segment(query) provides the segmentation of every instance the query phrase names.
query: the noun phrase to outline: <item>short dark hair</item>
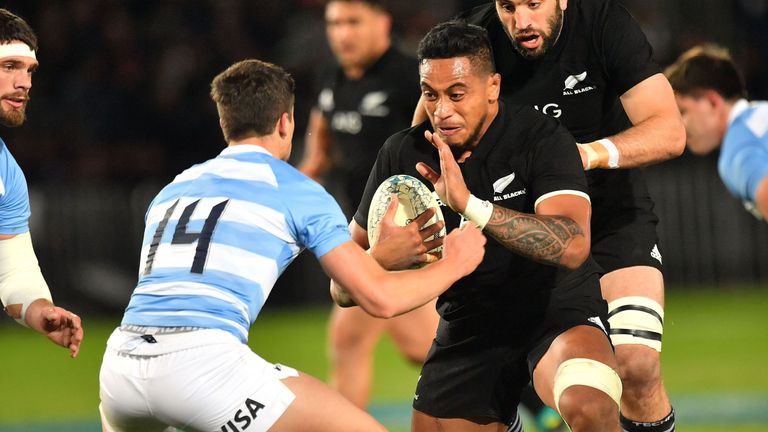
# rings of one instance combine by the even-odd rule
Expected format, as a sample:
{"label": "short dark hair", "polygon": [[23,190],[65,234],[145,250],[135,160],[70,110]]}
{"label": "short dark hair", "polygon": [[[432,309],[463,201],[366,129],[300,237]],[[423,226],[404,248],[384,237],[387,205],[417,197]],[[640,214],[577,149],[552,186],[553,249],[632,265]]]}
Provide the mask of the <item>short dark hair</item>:
{"label": "short dark hair", "polygon": [[389,12],[389,2],[386,0],[325,0],[325,6],[332,2],[338,1],[341,2],[359,2],[368,4],[371,7],[385,12]]}
{"label": "short dark hair", "polygon": [[727,100],[734,100],[748,97],[743,77],[734,63],[727,49],[711,44],[694,47],[688,50],[679,57],[674,64],[666,68],[665,73],[674,91],[684,95],[690,95],[702,90],[710,89],[715,91]]}
{"label": "short dark hair", "polygon": [[455,20],[438,24],[429,31],[420,42],[417,51],[417,56],[420,64],[429,59],[446,59],[458,57],[468,57],[476,71],[480,72],[495,73],[495,67],[491,45],[486,30],[479,26],[462,21]]}
{"label": "short dark hair", "polygon": [[249,59],[234,64],[215,77],[211,84],[211,97],[216,104],[220,116],[224,124],[223,129],[224,136],[227,141],[242,139],[253,135],[264,136],[272,133],[278,120],[283,113],[293,113],[295,83],[292,77],[282,67],[255,59]]}
{"label": "short dark hair", "polygon": [[36,34],[26,21],[20,17],[12,13],[6,9],[0,8],[0,43],[5,44],[15,41],[19,41],[23,42],[29,46],[31,50],[36,51],[38,47],[38,42]]}

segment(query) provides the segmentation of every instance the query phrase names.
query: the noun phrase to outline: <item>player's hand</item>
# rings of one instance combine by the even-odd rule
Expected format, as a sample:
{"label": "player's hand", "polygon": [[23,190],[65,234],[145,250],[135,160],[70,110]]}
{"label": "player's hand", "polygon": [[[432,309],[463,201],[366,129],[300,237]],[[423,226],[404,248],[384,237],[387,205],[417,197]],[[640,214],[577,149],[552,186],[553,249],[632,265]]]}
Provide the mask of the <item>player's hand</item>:
{"label": "player's hand", "polygon": [[45,334],[47,338],[56,344],[69,349],[71,358],[75,358],[78,354],[84,335],[80,317],[73,313],[65,309],[53,305],[45,300],[37,300],[31,304],[27,310],[27,323],[32,327]]}
{"label": "player's hand", "polygon": [[482,260],[484,255],[486,239],[479,228],[474,224],[470,223],[466,223],[450,232],[446,237],[444,243],[443,260],[451,263],[451,268],[455,268],[461,272],[462,276],[468,275],[475,270]]}
{"label": "player's hand", "polygon": [[403,270],[424,263],[433,263],[440,257],[427,252],[441,245],[444,238],[440,237],[428,241],[426,240],[441,230],[445,224],[442,220],[427,226],[426,225],[436,212],[435,208],[429,208],[410,223],[404,227],[399,226],[394,223],[394,217],[396,213],[398,204],[397,194],[392,194],[392,199],[378,227],[379,236],[375,246],[371,248],[370,253],[382,267],[388,270]]}
{"label": "player's hand", "polygon": [[440,166],[441,174],[437,173],[423,162],[419,162],[416,166],[417,171],[425,178],[432,183],[438,195],[444,204],[449,206],[453,210],[458,213],[463,213],[466,207],[470,194],[463,177],[457,162],[449,146],[437,135],[429,131],[425,131],[425,138],[438,150],[440,161]]}

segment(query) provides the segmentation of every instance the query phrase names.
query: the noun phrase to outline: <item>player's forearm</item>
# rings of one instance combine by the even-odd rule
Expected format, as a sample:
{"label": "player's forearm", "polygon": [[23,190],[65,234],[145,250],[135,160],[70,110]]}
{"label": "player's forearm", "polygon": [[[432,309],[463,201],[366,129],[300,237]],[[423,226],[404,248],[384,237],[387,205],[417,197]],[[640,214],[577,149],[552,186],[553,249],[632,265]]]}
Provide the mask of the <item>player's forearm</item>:
{"label": "player's forearm", "polygon": [[579,225],[570,218],[562,216],[550,216],[531,214],[519,212],[494,205],[494,209],[490,219],[482,231],[493,238],[512,251],[535,261],[546,264],[573,270],[579,267],[586,259],[589,253],[589,245],[587,237]]}
{"label": "player's forearm", "polygon": [[608,137],[617,148],[619,156],[618,162],[619,168],[633,168],[660,162],[678,157],[683,151],[685,147],[685,130],[679,116],[671,115],[655,115],[612,137]]}

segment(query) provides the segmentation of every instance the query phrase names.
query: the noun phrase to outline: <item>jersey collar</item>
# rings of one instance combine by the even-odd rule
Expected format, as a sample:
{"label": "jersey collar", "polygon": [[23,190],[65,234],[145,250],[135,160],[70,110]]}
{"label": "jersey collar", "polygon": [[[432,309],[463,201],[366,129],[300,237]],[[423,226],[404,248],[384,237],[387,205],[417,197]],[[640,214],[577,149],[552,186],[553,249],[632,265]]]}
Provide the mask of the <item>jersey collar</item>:
{"label": "jersey collar", "polygon": [[246,153],[254,152],[261,153],[273,156],[267,149],[258,145],[250,144],[237,144],[239,145],[229,146],[223,149],[220,155],[230,155]]}
{"label": "jersey collar", "polygon": [[728,122],[729,127],[736,119],[739,116],[747,109],[749,108],[749,102],[745,99],[739,99],[733,106],[729,115]]}

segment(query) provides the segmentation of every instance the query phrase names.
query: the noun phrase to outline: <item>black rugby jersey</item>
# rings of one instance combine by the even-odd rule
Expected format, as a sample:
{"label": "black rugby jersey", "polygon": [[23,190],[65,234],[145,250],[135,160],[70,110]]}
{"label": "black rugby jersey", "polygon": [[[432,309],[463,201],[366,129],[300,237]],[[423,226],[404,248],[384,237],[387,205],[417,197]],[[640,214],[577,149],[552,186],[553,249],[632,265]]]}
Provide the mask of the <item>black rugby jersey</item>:
{"label": "black rugby jersey", "polygon": [[[507,208],[528,213],[534,213],[534,204],[539,197],[554,191],[572,190],[586,193],[587,187],[583,169],[572,137],[555,121],[527,107],[500,103],[499,113],[470,157],[460,166],[469,190],[477,197]],[[552,290],[579,290],[582,281],[595,273],[596,267],[591,258],[577,271],[569,271],[538,263],[514,253],[488,236],[484,260],[475,272],[457,282],[441,296],[438,302],[440,313],[447,320],[494,310],[507,311],[503,315],[514,321],[539,318],[549,300]],[[429,121],[409,129],[399,132],[388,139],[381,150],[369,177],[363,197],[354,218],[361,227],[367,228],[368,209],[374,192],[383,181],[394,174],[408,174],[420,179],[432,190],[432,185],[415,170],[416,162],[424,162],[439,172],[439,158],[436,150],[424,137],[424,131],[431,128]],[[459,225],[461,216],[447,207],[442,207],[448,232]]]}
{"label": "black rugby jersey", "polygon": [[[632,126],[618,98],[636,84],[661,71],[652,58],[652,49],[641,29],[625,8],[613,0],[570,0],[565,13],[562,32],[557,42],[542,57],[532,60],[524,58],[514,49],[497,15],[493,2],[472,9],[459,17],[486,28],[493,48],[497,71],[502,75],[501,96],[515,103],[525,104],[559,120],[579,142],[589,142],[618,133]],[[639,208],[650,212],[653,207],[642,172],[637,169],[600,170],[587,171],[587,177],[593,202],[593,237],[599,237],[599,232],[614,216],[616,211]]]}
{"label": "black rugby jersey", "polygon": [[387,138],[397,131],[409,127],[420,92],[417,61],[391,46],[380,59],[371,66],[359,80],[350,80],[339,67],[335,66],[322,75],[317,105],[327,122],[335,151],[333,157],[335,169],[339,170],[344,182],[343,187],[352,206],[356,206],[362,194],[366,180],[380,148]]}

